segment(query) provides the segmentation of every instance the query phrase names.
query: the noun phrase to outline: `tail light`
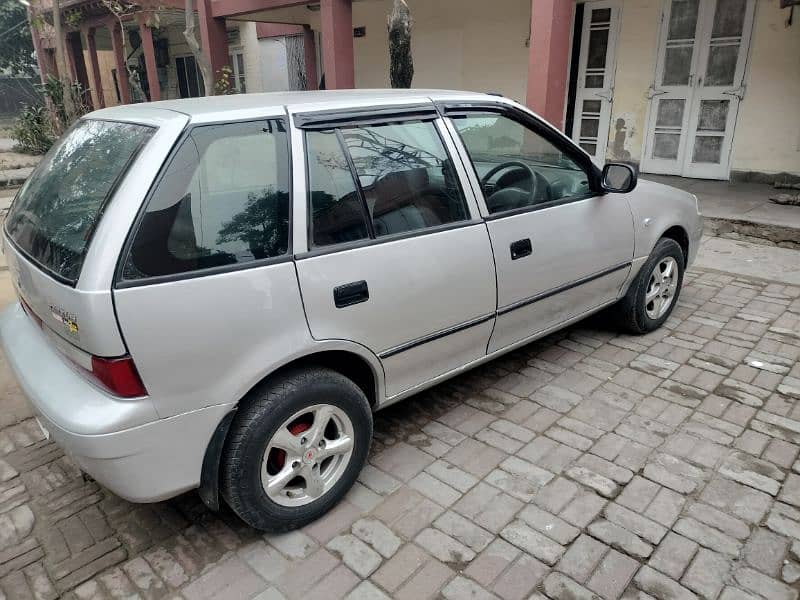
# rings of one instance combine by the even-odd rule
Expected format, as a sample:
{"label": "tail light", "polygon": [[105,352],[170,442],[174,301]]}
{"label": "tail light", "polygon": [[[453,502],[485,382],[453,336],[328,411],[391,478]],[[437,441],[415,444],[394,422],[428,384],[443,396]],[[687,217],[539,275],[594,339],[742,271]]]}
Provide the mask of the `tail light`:
{"label": "tail light", "polygon": [[129,356],[110,359],[91,356],[91,375],[105,388],[114,395],[126,398],[130,398],[147,395],[147,392],[135,366],[133,359]]}
{"label": "tail light", "polygon": [[116,358],[104,358],[88,354],[74,347],[69,343],[58,338],[57,334],[50,332],[49,328],[45,327],[42,320],[32,309],[24,299],[20,298],[21,305],[25,313],[43,330],[51,335],[57,350],[74,365],[78,367],[79,371],[101,387],[117,397],[130,398],[146,396],[147,392],[132,358],[128,355]]}

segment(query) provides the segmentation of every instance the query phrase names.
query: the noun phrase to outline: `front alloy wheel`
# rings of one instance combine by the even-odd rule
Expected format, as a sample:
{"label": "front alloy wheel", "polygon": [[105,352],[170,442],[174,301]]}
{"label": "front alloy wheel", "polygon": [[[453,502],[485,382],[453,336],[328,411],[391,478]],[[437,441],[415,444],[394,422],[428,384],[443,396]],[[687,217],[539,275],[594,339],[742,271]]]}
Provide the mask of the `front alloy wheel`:
{"label": "front alloy wheel", "polygon": [[645,296],[645,310],[648,317],[653,320],[658,320],[668,311],[673,302],[678,284],[677,274],[679,269],[677,262],[672,256],[666,256],[656,264],[650,275],[648,286]]}

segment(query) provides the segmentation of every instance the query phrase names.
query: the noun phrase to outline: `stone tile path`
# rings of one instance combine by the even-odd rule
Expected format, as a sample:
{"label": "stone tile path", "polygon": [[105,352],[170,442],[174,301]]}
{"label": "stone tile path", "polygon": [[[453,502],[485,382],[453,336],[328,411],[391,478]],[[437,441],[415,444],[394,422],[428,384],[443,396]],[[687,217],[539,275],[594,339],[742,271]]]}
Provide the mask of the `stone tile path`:
{"label": "stone tile path", "polygon": [[209,514],[194,493],[154,505],[130,505],[84,479],[57,447],[42,440],[32,420],[0,430],[0,587],[6,598],[219,598],[302,599],[548,598],[797,599],[800,574],[800,288],[697,269],[689,273],[679,306],[663,330],[642,337],[618,336],[600,316],[527,347],[376,415],[375,440],[370,462],[346,500],[324,518],[300,531],[278,536],[257,534],[228,513]]}

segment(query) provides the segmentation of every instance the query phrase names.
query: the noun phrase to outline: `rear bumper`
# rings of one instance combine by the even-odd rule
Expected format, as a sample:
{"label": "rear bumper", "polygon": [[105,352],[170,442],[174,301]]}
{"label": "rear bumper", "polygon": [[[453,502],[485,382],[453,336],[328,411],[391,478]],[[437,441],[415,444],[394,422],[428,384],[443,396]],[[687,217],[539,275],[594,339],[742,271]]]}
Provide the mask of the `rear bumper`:
{"label": "rear bumper", "polygon": [[218,423],[233,407],[229,405],[217,405],[163,419],[158,418],[150,398],[123,400],[108,395],[87,381],[55,350],[45,334],[16,304],[5,310],[0,317],[0,338],[10,364],[24,392],[33,405],[41,421],[53,438],[81,468],[114,493],[130,501],[151,502],[169,498],[199,485],[205,450]]}

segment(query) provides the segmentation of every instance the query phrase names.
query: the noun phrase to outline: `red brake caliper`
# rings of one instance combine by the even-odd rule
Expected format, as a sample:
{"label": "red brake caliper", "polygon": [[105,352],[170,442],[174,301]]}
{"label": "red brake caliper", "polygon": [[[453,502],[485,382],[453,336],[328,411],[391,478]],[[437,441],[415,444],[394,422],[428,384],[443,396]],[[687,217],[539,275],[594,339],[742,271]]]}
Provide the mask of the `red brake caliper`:
{"label": "red brake caliper", "polygon": [[[286,453],[283,449],[273,448],[271,452],[271,457],[275,466],[278,470],[282,469],[284,465],[286,457]],[[299,421],[296,421],[291,424],[287,428],[292,435],[296,436],[310,428],[312,424]]]}

